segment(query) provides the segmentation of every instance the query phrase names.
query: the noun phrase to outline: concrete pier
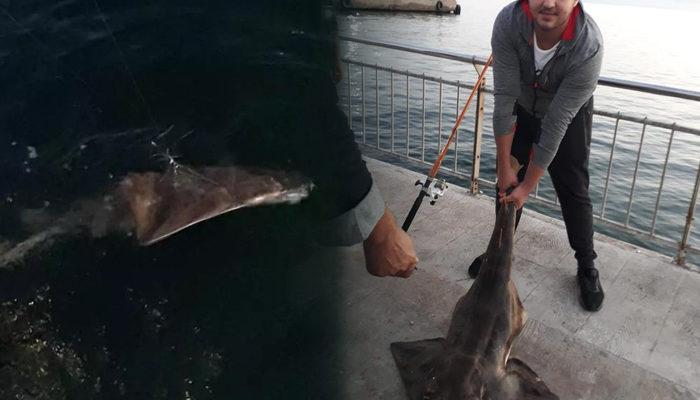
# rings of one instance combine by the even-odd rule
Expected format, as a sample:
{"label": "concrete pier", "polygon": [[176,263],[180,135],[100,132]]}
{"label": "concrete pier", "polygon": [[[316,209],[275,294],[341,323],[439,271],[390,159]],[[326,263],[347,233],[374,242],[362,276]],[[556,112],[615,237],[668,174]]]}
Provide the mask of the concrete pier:
{"label": "concrete pier", "polygon": [[[526,327],[514,347],[513,355],[526,361],[562,399],[700,399],[700,274],[674,266],[669,258],[601,235],[596,235],[597,264],[606,293],[604,308],[596,313],[585,312],[578,303],[575,278],[576,264],[561,221],[526,210],[516,235],[513,277],[529,317]],[[344,397],[354,399],[405,399],[404,389],[389,350],[389,342],[414,340],[444,336],[453,307],[474,281],[467,278],[466,269],[471,260],[485,249],[494,221],[493,200],[484,196],[470,196],[466,190],[452,186],[436,206],[423,205],[410,231],[420,258],[419,270],[408,280],[372,277],[365,272],[362,250],[360,246],[344,249],[343,265],[337,266],[342,276],[341,284],[342,368]],[[389,206],[401,222],[418,192],[412,183],[423,177],[416,173],[379,161],[367,159],[368,165]]]}

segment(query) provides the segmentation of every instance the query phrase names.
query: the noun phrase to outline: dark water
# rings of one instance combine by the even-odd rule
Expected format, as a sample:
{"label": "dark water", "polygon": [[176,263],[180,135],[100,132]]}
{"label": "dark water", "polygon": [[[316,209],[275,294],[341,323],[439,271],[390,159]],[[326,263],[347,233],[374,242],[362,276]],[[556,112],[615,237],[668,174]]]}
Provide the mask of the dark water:
{"label": "dark water", "polygon": [[220,399],[243,398],[270,399],[337,398],[338,384],[336,347],[336,277],[340,275],[333,265],[311,261],[311,239],[303,230],[304,222],[287,208],[245,211],[231,218],[219,218],[150,248],[139,248],[125,237],[92,238],[84,235],[62,238],[47,252],[29,257],[14,271],[1,271],[0,334],[0,399]]}
{"label": "dark water", "polygon": [[[88,200],[106,205],[114,187],[127,172],[161,171],[171,162],[197,166],[258,165],[309,169],[318,158],[307,157],[317,143],[305,135],[313,121],[308,112],[335,102],[335,89],[329,77],[334,56],[330,28],[318,1],[305,8],[283,1],[244,2],[214,1],[18,1],[0,0],[0,261],[17,244],[36,235],[48,235],[71,214],[73,225],[90,225],[92,216],[73,212],[75,204]],[[98,236],[85,228],[25,243],[30,250],[9,264],[0,265],[0,399],[276,399],[337,398],[335,264],[315,261],[314,218],[321,213],[312,200],[299,206],[280,206],[238,212],[199,225],[153,247],[139,247],[132,236],[107,229]],[[329,213],[345,204],[334,201],[321,203]]]}
{"label": "dark water", "polygon": [[[656,2],[591,1],[583,1],[585,9],[594,17],[603,33],[606,47],[602,75],[636,81],[700,91],[699,61],[694,38],[700,35],[696,21],[700,12],[696,1]],[[463,2],[461,16],[402,13],[353,12],[343,15],[340,21],[341,31],[347,35],[446,50],[486,58],[490,50],[490,37],[494,17],[508,1],[503,0],[492,2]],[[629,226],[650,232],[671,130],[652,127],[646,128],[631,207],[629,202],[643,125],[622,121],[619,125],[605,211],[605,217],[625,225],[630,210]],[[457,115],[457,89],[451,86],[443,88],[442,137],[438,140],[438,123],[440,119],[437,83],[426,82],[426,124],[423,128],[422,81],[416,78],[397,77],[394,86],[395,148],[405,155],[407,130],[411,157],[422,157],[423,130],[426,136],[426,161],[435,161],[438,144],[446,141]],[[699,164],[700,142],[696,136],[675,132],[653,232],[677,242],[681,237]],[[696,128],[700,128],[700,103],[673,99],[621,90],[599,87],[595,93],[597,109]],[[357,44],[347,44],[343,46],[344,55],[349,59],[470,84],[477,78],[473,67],[449,61]],[[390,74],[380,71],[377,84],[373,70],[367,68],[365,78],[365,107],[366,141],[376,144],[378,110],[380,145],[386,149],[391,148]],[[603,196],[615,125],[614,119],[595,117],[590,165],[591,177],[591,196],[598,215],[603,211]],[[495,146],[491,132],[492,97],[487,95],[481,172],[484,179],[495,180],[494,160]],[[474,120],[472,111],[462,124],[460,130],[457,170],[468,174],[471,170],[471,154]],[[352,73],[352,117],[354,130],[362,141],[362,100],[360,67],[356,67]],[[555,193],[548,179],[543,179],[539,194],[553,201]],[[347,113],[348,97],[346,80],[338,86]],[[692,233],[691,244],[700,245],[700,228],[695,226]],[[460,110],[469,93],[469,88],[460,91]],[[451,168],[456,164],[451,150],[445,163]],[[631,239],[622,232],[608,232],[620,238]],[[379,105],[377,110],[374,91],[378,85]],[[406,97],[407,84],[410,109],[407,114]]]}

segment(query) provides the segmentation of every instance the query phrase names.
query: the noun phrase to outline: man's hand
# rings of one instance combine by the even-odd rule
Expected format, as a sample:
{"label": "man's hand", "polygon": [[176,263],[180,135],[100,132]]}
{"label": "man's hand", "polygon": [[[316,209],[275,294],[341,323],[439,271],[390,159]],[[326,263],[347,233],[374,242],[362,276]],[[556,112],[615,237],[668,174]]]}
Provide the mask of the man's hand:
{"label": "man's hand", "polygon": [[497,185],[499,197],[504,196],[507,190],[511,188],[516,187],[519,183],[517,178],[517,174],[520,169],[520,165],[517,159],[510,154],[512,144],[513,134],[496,136],[497,152]]}
{"label": "man's hand", "polygon": [[[527,200],[530,193],[535,189],[540,178],[544,175],[545,169],[537,164],[531,162],[528,166],[524,179],[515,188],[510,195],[507,195],[499,193],[499,201],[503,204],[514,202],[518,210],[524,205]],[[513,169],[519,169],[516,159],[513,165]]]}
{"label": "man's hand", "polygon": [[388,209],[385,209],[385,213],[380,219],[367,239],[363,244],[367,271],[371,274],[379,277],[390,276],[408,278],[413,272],[418,261],[414,247],[410,237],[398,226],[394,217]]}
{"label": "man's hand", "polygon": [[513,187],[518,186],[518,180],[516,175],[513,170],[509,167],[504,167],[498,166],[497,177],[497,182],[499,198],[505,195],[507,190]]}
{"label": "man's hand", "polygon": [[503,205],[510,203],[515,203],[517,209],[522,208],[528,198],[530,191],[526,186],[521,184],[512,191],[510,195],[501,195],[499,192],[499,201]]}
{"label": "man's hand", "polygon": [[[517,181],[517,175],[522,167],[517,159],[511,155],[508,160],[508,163],[502,163],[499,161],[497,174],[498,172],[498,195],[499,201],[503,204],[511,202],[515,202],[518,210],[522,207],[527,199],[530,190],[527,190],[527,185]],[[507,195],[507,190],[513,188],[512,194]],[[524,197],[523,196],[522,192],[525,192]]]}

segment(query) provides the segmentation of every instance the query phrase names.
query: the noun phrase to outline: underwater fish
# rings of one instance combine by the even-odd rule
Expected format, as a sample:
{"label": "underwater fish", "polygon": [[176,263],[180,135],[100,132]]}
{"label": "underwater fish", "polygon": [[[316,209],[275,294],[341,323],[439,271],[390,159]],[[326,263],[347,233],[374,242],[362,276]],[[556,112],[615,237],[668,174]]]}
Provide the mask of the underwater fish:
{"label": "underwater fish", "polygon": [[193,168],[182,165],[172,165],[163,173],[149,172],[128,174],[121,182],[118,190],[122,198],[126,203],[134,221],[137,238],[142,245],[150,245],[195,224],[237,209],[268,204],[296,203],[308,196],[313,187],[312,183],[299,173],[258,168],[230,167],[209,167]]}
{"label": "underwater fish", "polygon": [[103,195],[74,201],[68,208],[57,213],[50,208],[21,210],[19,219],[30,236],[15,244],[0,237],[0,270],[10,270],[21,264],[27,255],[48,249],[60,238],[86,232],[92,237],[102,237],[110,233],[126,233],[134,231],[140,244],[146,246],[157,242],[198,223],[241,208],[283,203],[294,204],[308,197],[314,186],[309,179],[296,172],[241,166],[191,168],[181,164],[173,163],[163,172],[128,173],[115,188],[110,188]]}

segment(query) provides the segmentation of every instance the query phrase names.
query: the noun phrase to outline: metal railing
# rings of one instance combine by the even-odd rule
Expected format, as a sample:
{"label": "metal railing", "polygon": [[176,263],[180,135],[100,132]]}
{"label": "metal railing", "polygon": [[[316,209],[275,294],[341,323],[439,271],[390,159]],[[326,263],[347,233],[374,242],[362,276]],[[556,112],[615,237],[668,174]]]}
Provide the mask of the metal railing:
{"label": "metal railing", "polygon": [[[687,212],[679,213],[673,218],[686,220],[678,238],[674,239],[669,233],[659,233],[658,222],[664,187],[672,158],[672,146],[680,133],[693,138],[700,138],[700,129],[625,114],[596,109],[594,113],[596,118],[614,122],[603,188],[599,203],[594,202],[594,219],[602,226],[625,234],[653,248],[675,253],[675,261],[683,266],[689,254],[700,257],[700,250],[690,246],[694,217],[700,186],[700,151],[696,152],[693,176],[695,184],[689,197]],[[346,67],[346,107],[352,129],[354,107],[361,107],[361,126],[355,131],[362,133],[358,138],[365,146],[401,157],[407,161],[430,165],[443,145],[443,125],[446,88],[453,88],[455,96],[446,100],[455,104],[455,117],[460,111],[460,89],[472,90],[473,86],[463,82],[444,79],[410,71],[401,71],[394,68],[343,58]],[[492,93],[484,81],[479,89],[476,104],[472,109],[473,129],[469,139],[473,142],[469,157],[465,157],[459,134],[440,172],[470,181],[471,194],[479,193],[479,185],[495,188],[495,179],[489,180],[481,176],[482,136],[485,117],[486,94]],[[634,220],[632,211],[640,174],[650,169],[641,162],[647,132],[649,128],[663,129],[666,136],[664,160],[648,226],[640,227],[641,222]],[[627,154],[631,147],[636,147],[635,155],[625,161],[635,160],[625,207],[616,209],[622,218],[615,219],[606,214],[609,208],[611,183],[614,179],[615,161],[621,163],[622,158],[616,158],[616,149],[626,150],[620,139],[621,122],[641,125],[641,133],[634,144],[627,144]],[[485,58],[408,45],[340,36],[340,40],[471,64],[477,69],[485,64]],[[673,98],[700,102],[700,92],[601,77],[598,85]],[[436,134],[426,136],[426,127],[431,121],[426,119],[426,84],[433,85],[432,101],[438,101],[430,106],[437,109]],[[541,193],[539,185],[531,195],[533,202],[549,207],[558,204],[555,194],[552,199]],[[374,108],[368,116],[366,75],[368,70],[373,77]],[[360,104],[353,104],[353,74],[359,68]],[[418,105],[411,105],[411,79],[418,81],[420,90]],[[380,92],[389,92],[383,108],[389,109],[386,113],[380,110]],[[420,124],[412,123],[412,112],[416,108],[420,114]],[[402,111],[396,112],[396,97],[406,101],[401,105]],[[388,77],[388,82],[380,83],[380,72]],[[397,82],[406,90],[397,94]],[[420,134],[411,132],[411,128],[417,125]],[[382,126],[388,134],[390,138],[382,137]],[[397,115],[406,117],[403,122],[395,120]],[[369,131],[367,122],[370,117],[374,119]],[[367,140],[373,129],[374,140]],[[650,184],[644,182],[648,193]]]}

